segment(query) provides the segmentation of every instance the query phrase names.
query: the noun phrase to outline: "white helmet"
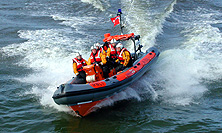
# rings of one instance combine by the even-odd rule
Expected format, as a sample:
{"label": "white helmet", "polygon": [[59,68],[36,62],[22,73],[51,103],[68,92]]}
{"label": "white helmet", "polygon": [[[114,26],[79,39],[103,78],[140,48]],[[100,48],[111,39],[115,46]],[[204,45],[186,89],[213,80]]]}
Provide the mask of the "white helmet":
{"label": "white helmet", "polygon": [[78,52],[76,53],[75,54],[76,58],[77,57],[82,55]]}
{"label": "white helmet", "polygon": [[91,46],[91,50],[96,49],[96,47],[95,46]]}
{"label": "white helmet", "polygon": [[111,44],[116,43],[117,43],[116,39],[112,39],[110,42]]}
{"label": "white helmet", "polygon": [[123,44],[119,43],[116,45],[116,48],[118,48],[118,47],[122,49],[124,47]]}
{"label": "white helmet", "polygon": [[94,47],[101,47],[100,43],[96,43],[95,42]]}

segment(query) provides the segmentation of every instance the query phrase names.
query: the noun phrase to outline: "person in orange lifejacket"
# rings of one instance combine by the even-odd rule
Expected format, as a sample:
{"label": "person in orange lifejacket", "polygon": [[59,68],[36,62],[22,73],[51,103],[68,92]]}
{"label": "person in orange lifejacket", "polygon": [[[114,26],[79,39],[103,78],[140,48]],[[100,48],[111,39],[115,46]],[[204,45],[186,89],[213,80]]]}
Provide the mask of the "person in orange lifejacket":
{"label": "person in orange lifejacket", "polygon": [[107,56],[108,56],[112,59],[116,59],[116,53],[117,55],[116,48],[116,44],[118,42],[114,39],[113,38],[110,42],[109,46],[107,50]]}
{"label": "person in orange lifejacket", "polygon": [[92,51],[88,60],[88,64],[87,62],[88,65],[95,64],[100,64],[101,65],[106,64],[106,60],[104,60],[104,59],[101,52],[99,51],[101,50],[96,50],[98,49],[94,46],[91,46],[91,51]]}
{"label": "person in orange lifejacket", "polygon": [[82,80],[81,84],[82,83],[86,83],[86,74],[84,70],[83,71],[83,66],[86,66],[87,64],[86,60],[84,60],[80,54],[81,53],[76,53],[76,58],[73,59],[73,70],[77,77],[76,83],[80,81],[81,78]]}
{"label": "person in orange lifejacket", "polygon": [[116,47],[115,49],[117,42],[115,39],[112,39],[107,46],[107,47],[106,55],[107,63],[110,69],[112,69],[114,66],[114,68],[118,65],[115,63],[117,52],[116,51]]}
{"label": "person in orange lifejacket", "polygon": [[105,42],[101,48],[102,48],[102,52],[103,50],[107,55],[108,46],[109,48],[109,43],[107,42]]}
{"label": "person in orange lifejacket", "polygon": [[99,50],[101,54],[102,52],[103,56],[107,57],[106,56],[106,52],[100,44],[101,43],[96,43],[92,46],[96,47],[97,53]]}
{"label": "person in orange lifejacket", "polygon": [[116,63],[117,61],[118,65],[116,68],[116,72],[121,71],[127,67],[133,66],[132,65],[132,61],[130,52],[125,48],[124,47],[121,43],[118,43],[116,47],[117,53],[117,58]]}
{"label": "person in orange lifejacket", "polygon": [[104,78],[108,78],[109,70],[106,64],[107,63],[106,58],[106,54],[104,54],[94,46],[92,46],[91,49],[92,52],[88,60],[88,63],[86,64],[90,65],[93,64],[100,65],[103,71]]}
{"label": "person in orange lifejacket", "polygon": [[99,49],[100,51],[100,53],[103,49],[101,47],[100,43],[96,43],[92,46],[96,47],[97,52]]}

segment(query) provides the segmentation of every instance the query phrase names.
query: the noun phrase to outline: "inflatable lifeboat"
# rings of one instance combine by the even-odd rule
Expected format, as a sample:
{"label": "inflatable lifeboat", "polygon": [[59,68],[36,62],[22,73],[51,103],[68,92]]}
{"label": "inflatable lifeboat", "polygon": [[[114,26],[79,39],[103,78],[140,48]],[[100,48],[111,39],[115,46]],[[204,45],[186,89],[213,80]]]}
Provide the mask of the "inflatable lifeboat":
{"label": "inflatable lifeboat", "polygon": [[[60,85],[54,93],[52,97],[57,104],[62,105],[66,105],[70,107],[77,115],[81,116],[85,116],[96,110],[96,105],[102,102],[108,98],[111,98],[115,95],[124,90],[144,75],[148,71],[150,67],[157,59],[160,53],[156,48],[152,47],[147,49],[145,53],[141,51],[142,46],[139,41],[140,37],[139,35],[135,36],[134,33],[127,34],[123,34],[122,29],[123,27],[120,21],[121,35],[117,35],[111,36],[110,33],[105,34],[103,40],[105,43],[109,42],[113,39],[116,39],[118,41],[125,41],[132,40],[134,47],[134,53],[131,54],[132,60],[133,63],[131,67],[126,68],[122,71],[117,73],[115,72],[115,68],[111,69],[109,74],[109,78],[103,79],[103,73],[102,69],[98,66],[94,64],[92,65],[84,66],[83,69],[86,73],[86,78],[87,84],[75,84],[77,79],[76,77],[72,79],[66,83]],[[120,8],[117,15],[121,17],[122,12]]]}
{"label": "inflatable lifeboat", "polygon": [[[111,97],[120,92],[126,89],[126,87],[130,85],[139,79],[143,74],[147,72],[150,67],[157,59],[160,53],[156,48],[152,47],[148,49],[145,53],[141,52],[137,53],[142,46],[140,44],[138,48],[132,55],[134,62],[132,66],[125,69],[117,74],[116,74],[111,70],[109,79],[104,79],[102,75],[102,71],[100,67],[95,65],[84,66],[84,70],[87,76],[86,79],[88,83],[84,84],[73,84],[73,80],[75,80],[75,78],[71,80],[64,84],[60,85],[54,93],[53,98],[55,102],[60,105],[66,105],[70,107],[74,112],[80,116],[85,116],[95,110],[95,105],[96,105],[106,99]],[[138,40],[139,36],[130,35],[129,38],[133,40],[135,45],[135,40]],[[127,38],[123,37],[122,39],[127,40]],[[107,37],[111,38],[110,36]]]}

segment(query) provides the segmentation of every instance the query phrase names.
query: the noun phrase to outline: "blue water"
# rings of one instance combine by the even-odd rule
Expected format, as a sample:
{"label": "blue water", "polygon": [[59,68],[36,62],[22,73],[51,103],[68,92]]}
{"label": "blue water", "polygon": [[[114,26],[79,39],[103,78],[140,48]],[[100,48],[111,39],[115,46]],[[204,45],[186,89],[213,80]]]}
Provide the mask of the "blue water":
{"label": "blue water", "polygon": [[[3,132],[213,132],[222,132],[222,61],[222,4],[221,0],[203,0],[199,1],[169,0],[150,0],[146,1],[140,0],[123,0],[119,1],[89,0],[74,1],[66,0],[1,0],[0,5],[0,82],[1,87],[0,92],[0,131]],[[123,32],[128,33],[132,32],[141,35],[141,42],[144,46],[144,51],[151,46],[155,46],[160,50],[161,54],[157,62],[142,78],[112,99],[106,101],[98,105],[99,110],[84,118],[77,118],[68,107],[56,105],[52,98],[53,93],[58,85],[64,83],[74,76],[72,69],[72,60],[75,52],[79,51],[85,59],[89,58],[90,46],[96,42],[102,42],[104,33],[111,33],[111,35],[119,34],[119,26],[114,27],[109,18],[115,17],[118,8],[122,8],[124,23],[127,25]],[[132,51],[133,47],[129,44],[125,44],[128,49]]]}

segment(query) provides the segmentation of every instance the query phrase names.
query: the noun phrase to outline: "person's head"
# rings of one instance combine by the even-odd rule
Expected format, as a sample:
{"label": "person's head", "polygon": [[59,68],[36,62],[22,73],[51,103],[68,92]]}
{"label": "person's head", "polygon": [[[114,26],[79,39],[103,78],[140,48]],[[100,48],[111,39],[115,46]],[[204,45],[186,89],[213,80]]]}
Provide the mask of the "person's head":
{"label": "person's head", "polygon": [[96,54],[97,50],[95,46],[91,46],[91,50],[93,54]]}
{"label": "person's head", "polygon": [[99,50],[101,46],[100,43],[96,43],[95,42],[94,47],[96,47],[97,50]]}
{"label": "person's head", "polygon": [[122,51],[121,50],[124,46],[120,43],[119,42],[116,46],[116,50],[118,51]]}
{"label": "person's head", "polygon": [[110,44],[114,47],[115,47],[117,42],[116,39],[112,39],[110,42]]}
{"label": "person's head", "polygon": [[76,58],[79,60],[82,58],[80,53],[78,51],[76,54]]}

